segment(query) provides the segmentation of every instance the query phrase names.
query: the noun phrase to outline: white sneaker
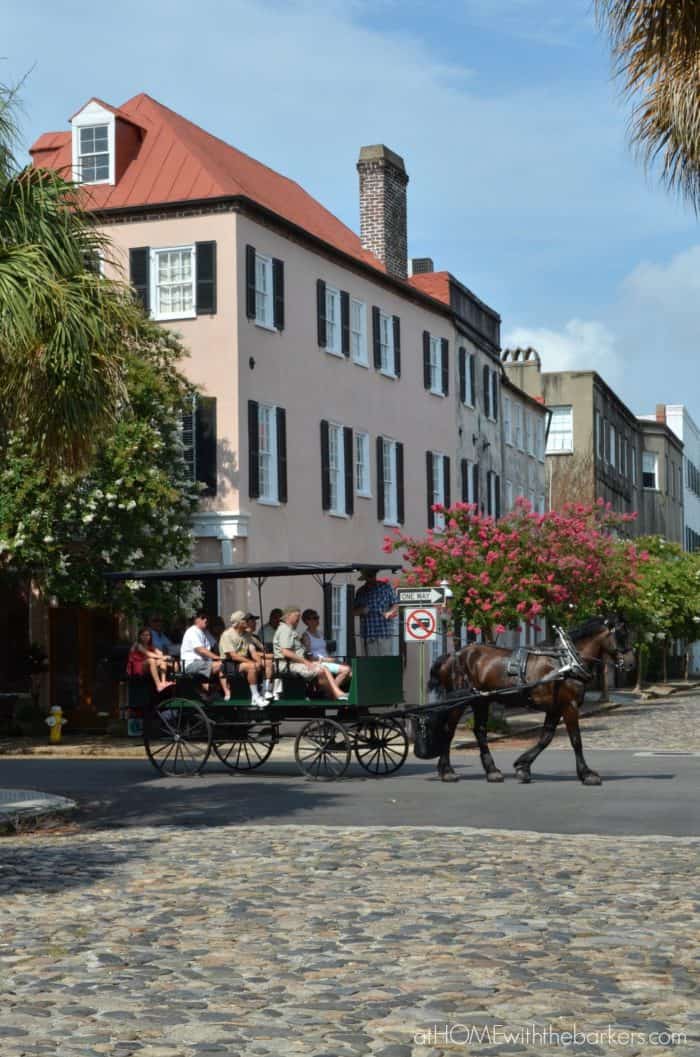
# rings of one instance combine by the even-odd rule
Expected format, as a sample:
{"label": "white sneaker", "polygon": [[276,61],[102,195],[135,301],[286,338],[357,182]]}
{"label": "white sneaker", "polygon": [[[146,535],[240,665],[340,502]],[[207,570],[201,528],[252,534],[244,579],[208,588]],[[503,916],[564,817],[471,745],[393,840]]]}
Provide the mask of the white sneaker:
{"label": "white sneaker", "polygon": [[267,700],[258,693],[251,695],[251,707],[256,708],[266,708],[268,704]]}

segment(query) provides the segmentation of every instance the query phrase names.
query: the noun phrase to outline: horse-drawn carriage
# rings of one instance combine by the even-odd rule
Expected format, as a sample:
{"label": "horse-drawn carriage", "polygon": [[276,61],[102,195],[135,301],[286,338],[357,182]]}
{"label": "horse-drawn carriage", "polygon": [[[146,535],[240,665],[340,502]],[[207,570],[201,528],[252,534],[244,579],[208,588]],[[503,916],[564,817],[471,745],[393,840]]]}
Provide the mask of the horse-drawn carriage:
{"label": "horse-drawn carriage", "polygon": [[[619,663],[626,648],[623,625],[596,617],[570,635],[559,627],[555,645],[512,651],[489,645],[468,646],[457,654],[446,654],[433,664],[430,686],[438,698],[427,705],[405,704],[401,656],[355,656],[354,636],[348,633],[348,661],[352,674],[346,701],[324,699],[300,678],[279,670],[283,688],[278,700],[269,701],[264,709],[252,707],[246,681],[233,670],[228,676],[231,696],[204,700],[199,682],[191,676],[176,674],[174,691],[150,700],[143,709],[143,738],[147,755],[161,775],[192,776],[201,773],[212,753],[229,771],[249,772],[263,765],[291,725],[296,725],[294,755],[301,772],[311,779],[326,780],[341,778],[353,757],[368,775],[381,778],[399,771],[408,756],[407,719],[414,718],[418,732],[416,756],[438,759],[438,774],[443,781],[457,780],[450,762],[450,748],[457,724],[468,706],[474,712],[474,731],[487,781],[504,780],[489,751],[486,732],[489,704],[494,700],[518,699],[546,714],[539,742],[515,761],[518,780],[529,782],[531,763],[552,739],[559,720],[564,718],[575,754],[578,777],[585,784],[600,784],[600,777],[586,765],[582,751],[577,712],[593,665],[608,657]],[[326,597],[336,575],[368,569],[396,571],[399,567],[362,563],[279,563],[148,571],[137,570],[105,574],[112,580],[168,581],[246,579],[257,584],[259,608],[262,614],[262,586],[271,577],[312,576]],[[323,622],[328,629],[330,613]]]}

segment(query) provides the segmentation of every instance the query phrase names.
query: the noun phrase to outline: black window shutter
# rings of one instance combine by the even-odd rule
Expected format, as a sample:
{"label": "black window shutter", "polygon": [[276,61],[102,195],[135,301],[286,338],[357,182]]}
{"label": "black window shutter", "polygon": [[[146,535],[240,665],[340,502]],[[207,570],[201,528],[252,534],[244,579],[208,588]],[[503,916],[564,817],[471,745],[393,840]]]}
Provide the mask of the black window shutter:
{"label": "black window shutter", "polygon": [[493,475],[493,471],[488,470],[486,474],[486,512],[488,516],[493,516],[492,501],[492,493],[491,482]]}
{"label": "black window shutter", "polygon": [[344,356],[349,357],[350,353],[350,300],[349,293],[341,290],[340,295],[341,319],[341,351]]}
{"label": "black window shutter", "polygon": [[131,284],[146,313],[150,312],[150,249],[146,247],[129,249],[130,280]]}
{"label": "black window shutter", "polygon": [[466,404],[466,350],[462,345],[458,352],[459,389],[459,399],[462,404]]}
{"label": "black window shutter", "polygon": [[394,372],[397,377],[399,377],[401,373],[401,348],[400,325],[400,318],[397,316],[393,316],[393,332],[394,354]]}
{"label": "black window shutter", "polygon": [[442,393],[447,396],[449,392],[449,344],[448,339],[442,338],[441,343]]}
{"label": "black window shutter", "polygon": [[249,399],[248,404],[248,432],[249,454],[249,497],[253,499],[258,498],[260,493],[259,480],[259,436],[258,413],[258,402]]}
{"label": "black window shutter", "polygon": [[449,456],[444,456],[443,465],[444,497],[444,504],[447,508],[451,506],[451,482],[450,477],[451,469]]}
{"label": "black window shutter", "polygon": [[431,386],[430,355],[430,335],[428,331],[423,331],[423,380],[425,389],[429,390]]}
{"label": "black window shutter", "polygon": [[277,458],[277,471],[278,501],[281,503],[286,503],[288,498],[287,477],[287,450],[286,427],[286,410],[281,407],[277,407],[276,412],[276,424],[277,434],[276,438]]}
{"label": "black window shutter", "polygon": [[479,468],[477,463],[474,463],[472,467],[472,472],[473,486],[472,490],[473,496],[473,502],[476,506],[478,513],[479,509]]}
{"label": "black window shutter", "polygon": [[333,585],[330,583],[324,583],[322,587],[323,603],[322,621],[323,635],[326,640],[332,639],[333,634],[332,623],[332,595]]}
{"label": "black window shutter", "polygon": [[373,360],[375,369],[381,369],[381,354],[380,331],[380,309],[376,306],[372,306],[372,326],[373,348]]}
{"label": "black window shutter", "polygon": [[317,279],[317,323],[318,345],[325,348],[327,344],[326,325],[326,283],[321,279]]}
{"label": "black window shutter", "polygon": [[490,370],[488,366],[484,364],[482,373],[483,381],[483,406],[486,417],[490,417]]}
{"label": "black window shutter", "polygon": [[248,245],[246,247],[246,315],[248,319],[256,319],[256,252],[254,246]]}
{"label": "black window shutter", "polygon": [[199,396],[197,402],[195,423],[196,463],[195,474],[197,481],[202,482],[206,487],[201,494],[205,496],[214,496],[217,492],[217,435],[216,412],[216,398],[203,396]]}
{"label": "black window shutter", "polygon": [[353,585],[347,584],[345,594],[346,616],[346,633],[347,637],[346,650],[346,657],[349,658],[355,656],[355,639],[354,630],[355,626],[354,603],[354,596],[355,590]]}
{"label": "black window shutter", "polygon": [[434,478],[433,471],[433,454],[429,450],[426,454],[426,468],[427,490],[427,510],[428,528],[432,529],[434,526],[434,513],[432,509],[433,501]]}
{"label": "black window shutter", "polygon": [[469,357],[469,371],[470,385],[469,404],[475,404],[476,384],[476,364],[475,357],[472,353]]}
{"label": "black window shutter", "polygon": [[322,481],[322,508],[325,512],[330,509],[330,469],[329,446],[329,423],[325,420],[321,420],[321,459]]}
{"label": "black window shutter", "polygon": [[500,482],[500,476],[494,473],[494,492],[495,508],[494,515],[496,519],[499,519],[501,515],[501,505]]}
{"label": "black window shutter", "polygon": [[399,524],[403,524],[405,520],[404,478],[404,447],[402,442],[396,442],[396,476],[397,498],[397,519]]}
{"label": "black window shutter", "polygon": [[499,397],[498,388],[498,376],[495,370],[492,374],[492,412],[494,420],[498,420],[498,406],[499,402],[498,395]]}
{"label": "black window shutter", "polygon": [[348,427],[344,427],[343,431],[344,445],[344,467],[345,489],[345,511],[347,515],[352,516],[354,511],[354,441],[352,428]]}
{"label": "black window shutter", "polygon": [[273,320],[275,328],[280,331],[284,329],[285,323],[285,305],[284,274],[284,262],[279,259],[273,259],[272,264],[273,288],[273,307],[274,315]]}
{"label": "black window shutter", "polygon": [[465,503],[469,503],[469,465],[467,459],[462,459],[460,464],[461,486],[461,501]]}
{"label": "black window shutter", "polygon": [[211,241],[195,243],[196,277],[196,314],[215,314],[217,310],[216,259],[216,241]]}
{"label": "black window shutter", "polygon": [[379,435],[376,440],[376,471],[377,493],[377,515],[379,521],[384,521],[385,515],[384,486],[384,439]]}

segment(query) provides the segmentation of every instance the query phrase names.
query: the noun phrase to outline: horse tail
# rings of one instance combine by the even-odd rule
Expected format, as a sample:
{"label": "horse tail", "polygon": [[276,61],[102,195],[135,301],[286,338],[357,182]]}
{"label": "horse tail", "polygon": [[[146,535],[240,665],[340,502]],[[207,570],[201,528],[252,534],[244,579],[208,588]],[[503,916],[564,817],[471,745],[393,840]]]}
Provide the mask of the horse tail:
{"label": "horse tail", "polygon": [[429,678],[426,689],[430,692],[439,692],[444,688],[440,678],[443,665],[451,658],[451,654],[447,653],[441,655],[435,660],[430,669]]}

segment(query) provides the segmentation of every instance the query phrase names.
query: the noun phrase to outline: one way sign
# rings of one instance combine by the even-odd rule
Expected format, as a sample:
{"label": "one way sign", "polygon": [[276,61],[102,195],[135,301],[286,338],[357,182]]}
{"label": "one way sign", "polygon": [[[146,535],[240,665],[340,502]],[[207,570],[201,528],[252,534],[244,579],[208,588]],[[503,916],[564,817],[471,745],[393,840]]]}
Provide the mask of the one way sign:
{"label": "one way sign", "polygon": [[397,593],[399,601],[399,605],[406,606],[434,606],[444,604],[445,598],[445,589],[441,587],[411,588],[397,588]]}

